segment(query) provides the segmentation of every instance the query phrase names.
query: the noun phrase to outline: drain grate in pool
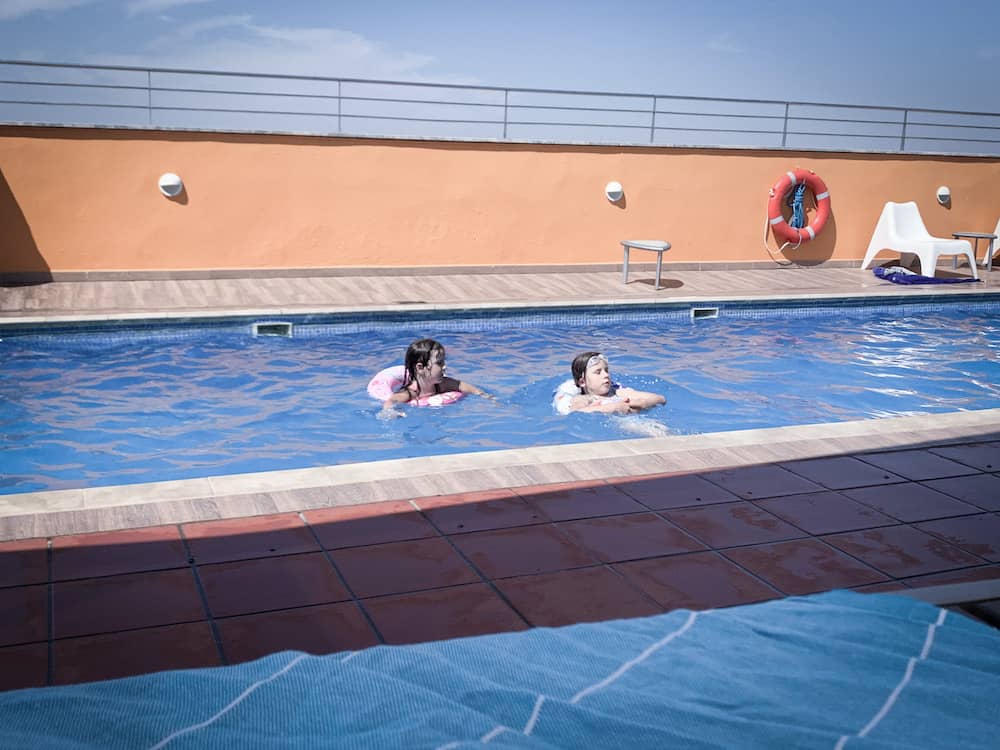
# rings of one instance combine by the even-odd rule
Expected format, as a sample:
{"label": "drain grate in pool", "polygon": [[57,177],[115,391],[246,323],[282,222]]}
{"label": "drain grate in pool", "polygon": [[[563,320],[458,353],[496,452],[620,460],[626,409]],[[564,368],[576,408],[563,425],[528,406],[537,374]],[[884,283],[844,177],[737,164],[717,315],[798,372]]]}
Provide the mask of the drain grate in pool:
{"label": "drain grate in pool", "polygon": [[290,322],[276,321],[264,321],[251,324],[254,337],[261,336],[269,336],[292,337],[293,333],[293,324]]}
{"label": "drain grate in pool", "polygon": [[706,307],[702,308],[696,307],[691,307],[691,320],[710,318],[717,318],[719,314],[719,309],[716,307]]}

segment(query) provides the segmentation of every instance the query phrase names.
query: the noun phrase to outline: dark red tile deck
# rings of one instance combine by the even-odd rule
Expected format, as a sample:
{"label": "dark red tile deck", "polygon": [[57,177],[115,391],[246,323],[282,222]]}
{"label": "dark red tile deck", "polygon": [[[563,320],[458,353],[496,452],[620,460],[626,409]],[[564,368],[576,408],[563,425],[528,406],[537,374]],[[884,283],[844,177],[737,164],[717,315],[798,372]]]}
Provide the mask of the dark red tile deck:
{"label": "dark red tile deck", "polygon": [[859,457],[866,462],[895,473],[910,480],[917,481],[973,474],[977,473],[977,469],[941,456],[929,450],[906,450],[863,455]]}
{"label": "dark red tile deck", "polygon": [[788,595],[803,595],[835,588],[848,588],[887,581],[887,577],[881,573],[819,540],[810,538],[727,550],[722,554],[759,577],[775,588]]}
{"label": "dark red tile deck", "polygon": [[554,521],[640,512],[647,509],[613,485],[601,484],[594,486],[558,485],[545,488],[520,489],[518,493],[532,505]]}
{"label": "dark red tile deck", "polygon": [[663,556],[705,549],[705,545],[692,537],[673,524],[652,513],[642,513],[630,515],[577,520],[556,524],[558,529],[585,548],[597,559],[603,562],[616,562],[651,557]]}
{"label": "dark red tile deck", "polygon": [[975,475],[922,482],[926,486],[983,509],[993,511],[1000,511],[1000,475],[992,474]]}
{"label": "dark red tile deck", "polygon": [[331,556],[354,593],[359,597],[369,597],[443,587],[479,581],[478,575],[444,539],[435,538],[331,551]]}
{"label": "dark red tile deck", "polygon": [[383,597],[364,601],[364,605],[387,643],[394,644],[412,643],[492,633],[525,630],[529,625],[513,610],[486,584],[478,583],[407,594]]}
{"label": "dark red tile deck", "polygon": [[371,504],[307,511],[303,515],[314,530],[322,545],[327,549],[335,549],[425,538],[438,535],[433,526],[410,503],[401,501],[378,504]]}
{"label": "dark red tile deck", "polygon": [[37,641],[45,641],[48,637],[47,615],[48,611],[48,585],[33,585],[23,587],[0,589],[0,646],[14,645]]}
{"label": "dark red tile deck", "polygon": [[53,617],[55,638],[62,638],[140,628],[204,619],[206,615],[191,569],[183,569],[152,572],[61,582],[53,585]]}
{"label": "dark red tile deck", "polygon": [[54,645],[54,684],[64,684],[117,678],[165,670],[217,666],[221,663],[208,621],[203,621],[77,638],[58,639]]}
{"label": "dark red tile deck", "polygon": [[635,585],[667,609],[685,608],[700,609],[751,603],[779,597],[780,593],[716,552],[699,552],[691,554],[622,563],[613,566]]}
{"label": "dark red tile deck", "polygon": [[506,528],[548,522],[549,518],[537,508],[530,505],[511,490],[494,491],[421,499],[415,502],[427,518],[444,534],[453,534]]}
{"label": "dark red tile deck", "polygon": [[783,463],[780,466],[822,486],[834,490],[865,486],[886,484],[906,481],[905,478],[855,458],[847,456],[834,457]]}
{"label": "dark red tile deck", "polygon": [[664,608],[624,580],[620,575],[605,567],[601,566],[506,579],[496,582],[497,588],[532,625],[553,627],[575,623],[645,616],[662,612]]}
{"label": "dark red tile deck", "polygon": [[783,540],[806,536],[805,532],[750,502],[734,503],[704,507],[664,511],[663,515],[677,525],[713,548],[721,548]]}
{"label": "dark red tile deck", "polygon": [[739,501],[739,497],[731,492],[699,476],[691,474],[681,474],[624,480],[616,485],[624,492],[650,509],[656,510]]}
{"label": "dark red tile deck", "polygon": [[28,540],[0,543],[0,588],[11,586],[41,583],[48,582],[48,567],[47,554],[48,542],[44,539],[30,539]]}
{"label": "dark red tile deck", "polygon": [[828,536],[822,539],[892,577],[899,578],[937,572],[981,564],[983,560],[931,535],[909,526],[900,525]]}
{"label": "dark red tile deck", "polygon": [[760,465],[727,470],[709,472],[703,475],[708,480],[747,500],[818,491],[824,489],[822,486],[776,464]]}
{"label": "dark red tile deck", "polygon": [[199,572],[210,612],[215,617],[221,617],[346,600],[351,596],[323,553],[307,553],[292,556],[239,561],[199,566]]}
{"label": "dark red tile deck", "polygon": [[361,649],[378,644],[379,639],[357,605],[353,601],[219,619],[216,622],[223,650],[230,664],[253,660],[277,651],[293,649],[315,654],[322,654]]}
{"label": "dark red tile deck", "polygon": [[696,474],[665,474],[519,488],[146,529],[0,544],[0,690],[108,678],[166,669],[241,662],[290,648],[320,654],[364,648],[379,643],[404,643],[651,614],[681,607],[706,609],[845,587],[870,592],[1000,578],[1000,475],[995,470],[1000,442],[809,460]]}
{"label": "dark red tile deck", "polygon": [[36,643],[24,645],[0,648],[0,691],[47,686],[48,680],[49,648],[48,643]]}
{"label": "dark red tile deck", "polygon": [[318,550],[319,546],[315,538],[297,514],[282,514],[243,519],[214,521],[184,524],[181,528],[195,562],[202,564],[259,558],[308,552]]}
{"label": "dark red tile deck", "polygon": [[52,541],[52,565],[53,579],[58,581],[182,567],[188,564],[188,556],[176,525],[131,530],[57,537]]}
{"label": "dark red tile deck", "polygon": [[976,444],[938,446],[930,449],[933,453],[975,468],[985,472],[991,472],[1000,471],[1000,442],[995,441]]}
{"label": "dark red tile deck", "polygon": [[879,512],[868,506],[835,492],[823,492],[766,499],[757,501],[756,505],[813,535],[833,533],[896,524],[896,520]]}
{"label": "dark red tile deck", "polygon": [[873,487],[842,491],[845,496],[907,523],[952,516],[966,515],[978,512],[979,508],[917,483],[907,483],[880,487]]}
{"label": "dark red tile deck", "polygon": [[938,537],[966,551],[979,556],[991,562],[1000,562],[1000,514],[979,514],[978,515],[944,519],[914,525],[916,528]]}
{"label": "dark red tile deck", "polygon": [[493,579],[582,567],[595,564],[595,558],[581,546],[560,533],[554,525],[543,525],[457,535],[451,538],[457,548],[488,578]]}

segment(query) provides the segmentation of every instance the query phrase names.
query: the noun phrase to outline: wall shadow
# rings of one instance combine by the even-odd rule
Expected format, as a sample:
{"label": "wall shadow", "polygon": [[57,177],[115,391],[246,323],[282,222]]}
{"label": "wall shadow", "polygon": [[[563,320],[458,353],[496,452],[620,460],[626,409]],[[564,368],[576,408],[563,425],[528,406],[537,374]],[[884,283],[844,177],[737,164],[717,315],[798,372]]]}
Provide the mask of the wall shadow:
{"label": "wall shadow", "polygon": [[0,286],[18,286],[47,283],[52,281],[51,270],[38,249],[30,227],[1,168],[0,170],[0,253]]}

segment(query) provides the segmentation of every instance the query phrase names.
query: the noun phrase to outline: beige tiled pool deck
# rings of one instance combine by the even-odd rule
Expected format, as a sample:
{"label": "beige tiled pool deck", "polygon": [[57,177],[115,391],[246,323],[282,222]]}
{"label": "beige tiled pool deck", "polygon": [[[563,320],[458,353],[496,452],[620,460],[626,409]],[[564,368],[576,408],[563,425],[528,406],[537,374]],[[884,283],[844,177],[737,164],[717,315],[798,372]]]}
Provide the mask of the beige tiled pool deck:
{"label": "beige tiled pool deck", "polygon": [[[317,652],[645,614],[676,608],[721,606],[842,587],[878,590],[1000,578],[1000,409],[981,411],[467,454],[145,484],[0,496],[0,689],[96,679],[174,667],[232,663],[285,647]],[[617,269],[486,273],[474,268],[447,273],[112,280],[97,279],[0,288],[0,323],[350,311],[663,302],[707,303],[751,299],[898,298],[1000,295],[1000,271],[982,272],[983,284],[896,287],[854,268],[664,269],[664,288],[654,292],[649,266],[634,264],[628,286]]]}

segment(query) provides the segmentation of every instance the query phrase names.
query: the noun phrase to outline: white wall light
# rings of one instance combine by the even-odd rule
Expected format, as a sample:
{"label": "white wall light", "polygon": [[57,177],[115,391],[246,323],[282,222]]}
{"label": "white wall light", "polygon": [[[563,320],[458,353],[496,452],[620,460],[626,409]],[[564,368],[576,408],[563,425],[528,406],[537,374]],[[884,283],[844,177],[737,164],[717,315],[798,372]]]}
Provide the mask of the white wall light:
{"label": "white wall light", "polygon": [[943,206],[949,204],[951,200],[950,188],[946,186],[941,186],[937,188],[936,197],[939,204]]}
{"label": "white wall light", "polygon": [[183,182],[179,176],[173,173],[165,173],[159,177],[158,186],[161,193],[168,198],[172,198],[178,196],[184,188]]}
{"label": "white wall light", "polygon": [[617,181],[608,182],[605,188],[605,194],[608,200],[614,203],[619,201],[623,196],[623,186]]}

